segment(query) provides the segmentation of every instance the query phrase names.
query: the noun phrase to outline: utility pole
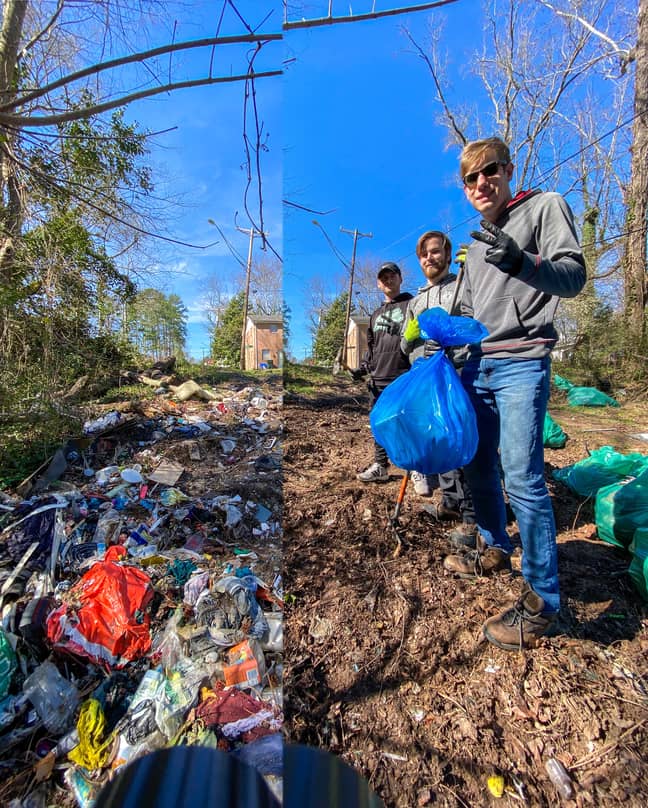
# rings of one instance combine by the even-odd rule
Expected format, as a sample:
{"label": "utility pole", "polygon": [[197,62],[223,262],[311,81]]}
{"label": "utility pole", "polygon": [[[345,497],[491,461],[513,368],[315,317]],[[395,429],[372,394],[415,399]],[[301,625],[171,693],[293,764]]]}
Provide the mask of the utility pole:
{"label": "utility pole", "polygon": [[373,238],[372,232],[365,234],[358,231],[358,229],[350,230],[340,227],[340,231],[348,234],[353,235],[353,247],[350,268],[349,284],[347,305],[345,318],[344,337],[340,360],[341,367],[346,367],[348,334],[352,303],[352,298],[357,241],[359,237],[364,237]]}
{"label": "utility pole", "polygon": [[241,339],[240,359],[239,366],[241,370],[245,370],[246,329],[249,303],[249,295],[251,275],[251,271],[253,247],[253,242],[255,235],[267,236],[268,234],[257,230],[253,227],[249,229],[242,228],[237,226],[237,229],[241,232],[249,235],[249,248],[246,269],[246,273],[243,314],[243,321]]}

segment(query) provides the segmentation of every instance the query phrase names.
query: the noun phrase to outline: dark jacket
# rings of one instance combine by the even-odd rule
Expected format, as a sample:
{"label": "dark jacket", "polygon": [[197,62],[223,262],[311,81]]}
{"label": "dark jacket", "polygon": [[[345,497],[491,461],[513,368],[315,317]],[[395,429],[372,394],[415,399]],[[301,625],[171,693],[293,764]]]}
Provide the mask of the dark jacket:
{"label": "dark jacket", "polygon": [[386,301],[371,315],[367,335],[368,348],[362,360],[362,366],[372,377],[373,382],[380,386],[385,386],[410,368],[409,360],[401,350],[400,343],[401,330],[404,320],[408,302],[413,296],[409,293],[401,293],[393,301]]}
{"label": "dark jacket", "polygon": [[523,252],[523,262],[519,274],[514,278],[483,259],[488,246],[475,240],[468,249],[465,267],[465,278],[462,302],[462,314],[479,320],[488,330],[490,335],[480,343],[469,347],[471,358],[486,356],[497,358],[541,358],[548,354],[558,338],[552,321],[561,297],[574,297],[582,288],[586,280],[585,262],[578,242],[571,209],[558,193],[534,191],[518,194],[505,209],[496,224],[515,240]]}

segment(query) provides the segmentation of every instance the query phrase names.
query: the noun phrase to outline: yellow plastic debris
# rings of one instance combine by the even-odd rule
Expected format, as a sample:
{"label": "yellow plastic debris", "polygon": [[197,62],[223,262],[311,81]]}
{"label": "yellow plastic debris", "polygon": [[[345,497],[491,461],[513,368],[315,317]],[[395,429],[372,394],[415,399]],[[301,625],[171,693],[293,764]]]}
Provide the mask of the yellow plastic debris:
{"label": "yellow plastic debris", "polygon": [[80,740],[79,744],[68,753],[68,758],[84,768],[91,771],[102,768],[106,765],[111,746],[111,738],[104,739],[105,725],[105,716],[100,702],[95,699],[89,699],[82,705],[77,725],[77,729]]}
{"label": "yellow plastic debris", "polygon": [[499,798],[503,797],[505,784],[504,778],[500,775],[493,775],[488,778],[487,783],[488,788],[492,796]]}

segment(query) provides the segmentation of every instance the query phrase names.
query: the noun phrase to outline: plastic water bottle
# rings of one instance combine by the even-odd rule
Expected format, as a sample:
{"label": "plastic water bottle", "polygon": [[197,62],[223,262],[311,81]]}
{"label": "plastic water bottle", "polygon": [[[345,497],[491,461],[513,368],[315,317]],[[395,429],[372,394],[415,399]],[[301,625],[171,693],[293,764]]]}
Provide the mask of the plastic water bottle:
{"label": "plastic water bottle", "polygon": [[561,762],[555,758],[550,758],[545,762],[545,767],[551,781],[554,785],[562,798],[567,799],[572,799],[574,794],[573,782],[565,768]]}
{"label": "plastic water bottle", "polygon": [[120,513],[112,507],[103,513],[102,513],[97,523],[94,535],[94,540],[98,547],[103,544],[103,552],[105,552],[106,545],[109,544],[116,533],[122,520]]}
{"label": "plastic water bottle", "polygon": [[52,662],[45,661],[25,680],[23,688],[24,693],[34,706],[40,718],[49,732],[59,734],[63,732],[71,726],[75,710],[79,703],[79,694],[76,687],[62,676]]}

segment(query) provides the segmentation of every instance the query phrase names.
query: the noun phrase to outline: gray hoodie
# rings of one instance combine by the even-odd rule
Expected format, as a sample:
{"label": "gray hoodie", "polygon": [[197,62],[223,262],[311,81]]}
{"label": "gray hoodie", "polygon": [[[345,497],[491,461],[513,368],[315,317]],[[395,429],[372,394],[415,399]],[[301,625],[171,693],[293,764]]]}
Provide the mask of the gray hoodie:
{"label": "gray hoodie", "polygon": [[408,356],[411,363],[424,355],[425,342],[422,338],[409,343],[402,335],[405,328],[411,319],[417,317],[429,308],[441,307],[450,314],[459,314],[459,297],[452,313],[450,308],[454,294],[457,275],[450,273],[436,285],[428,284],[420,288],[415,296],[409,301],[401,334],[401,351]]}
{"label": "gray hoodie", "polygon": [[485,356],[496,358],[540,358],[549,354],[558,337],[553,321],[560,297],[575,297],[585,284],[586,274],[584,259],[577,239],[572,212],[562,196],[556,193],[533,191],[520,194],[512,200],[495,224],[513,238],[524,252],[522,268],[514,278],[483,259],[488,246],[475,240],[468,249],[465,267],[465,276],[461,307],[462,313],[479,321],[488,329],[490,335],[480,343],[469,346],[470,358]]}

